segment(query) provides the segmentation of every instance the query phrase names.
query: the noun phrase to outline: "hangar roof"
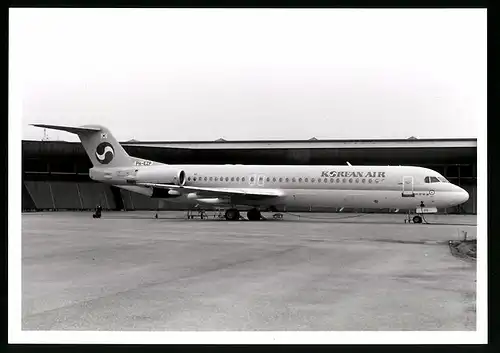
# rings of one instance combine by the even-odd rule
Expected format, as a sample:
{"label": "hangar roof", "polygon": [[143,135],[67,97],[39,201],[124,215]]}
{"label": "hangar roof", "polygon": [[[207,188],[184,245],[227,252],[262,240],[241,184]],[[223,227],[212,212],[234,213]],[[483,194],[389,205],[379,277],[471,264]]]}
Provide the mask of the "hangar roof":
{"label": "hangar roof", "polygon": [[463,138],[461,139],[386,139],[326,140],[260,140],[224,141],[225,140],[209,141],[153,141],[143,142],[137,141],[121,142],[122,146],[168,148],[197,149],[296,149],[313,149],[366,148],[445,148],[462,147],[477,148],[477,139],[471,138]]}
{"label": "hangar roof", "polygon": [[[361,164],[377,163],[392,164],[467,163],[475,163],[477,156],[477,139],[411,139],[407,140],[399,139],[381,139],[379,140],[329,140],[297,141],[288,140],[262,141],[196,141],[160,142],[125,142],[121,143],[129,154],[133,156],[171,164],[201,163],[214,164],[236,163],[247,164],[330,164],[343,163],[347,160],[352,163]],[[86,154],[80,142],[48,141],[23,141],[22,147],[23,153],[23,158],[49,158],[68,157],[87,161]]]}
{"label": "hangar roof", "polygon": [[[243,164],[330,165],[345,164],[347,160],[354,165],[413,165],[430,166],[460,164],[472,165],[477,163],[477,139],[413,139],[411,140],[325,140],[303,141],[233,141],[229,142],[217,141],[143,142],[122,142],[126,152],[132,156],[169,164]],[[22,141],[23,169],[33,171],[46,171],[48,162],[51,170],[69,172],[75,170],[87,172],[91,165],[81,143],[60,141]]]}

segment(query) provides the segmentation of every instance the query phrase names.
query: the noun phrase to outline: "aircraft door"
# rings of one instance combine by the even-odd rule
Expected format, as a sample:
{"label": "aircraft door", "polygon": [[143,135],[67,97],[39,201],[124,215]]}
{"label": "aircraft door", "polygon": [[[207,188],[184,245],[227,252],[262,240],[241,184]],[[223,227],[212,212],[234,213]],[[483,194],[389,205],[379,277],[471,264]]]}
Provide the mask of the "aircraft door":
{"label": "aircraft door", "polygon": [[265,176],[261,174],[259,176],[258,174],[257,185],[260,186],[264,186],[264,184]]}
{"label": "aircraft door", "polygon": [[414,181],[413,176],[403,176],[402,181],[402,197],[415,197],[414,190]]}

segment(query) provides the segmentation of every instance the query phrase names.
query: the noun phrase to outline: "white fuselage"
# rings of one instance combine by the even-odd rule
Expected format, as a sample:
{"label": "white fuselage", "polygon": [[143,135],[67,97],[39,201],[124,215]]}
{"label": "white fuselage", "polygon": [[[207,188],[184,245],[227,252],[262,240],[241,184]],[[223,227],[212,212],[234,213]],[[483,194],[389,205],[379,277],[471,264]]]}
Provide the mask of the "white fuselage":
{"label": "white fuselage", "polygon": [[[123,168],[92,168],[90,174],[92,179],[113,184],[149,196],[153,194],[153,188],[132,185],[137,182],[162,183],[172,183],[172,175],[181,170],[185,172],[185,186],[232,189],[260,189],[281,190],[284,196],[253,200],[244,196],[218,197],[207,197],[195,192],[183,194],[175,198],[166,198],[170,200],[198,203],[240,205],[255,207],[277,206],[375,208],[417,209],[423,204],[427,207],[443,208],[455,206],[468,200],[468,193],[461,188],[446,181],[439,173],[427,168],[406,166],[304,166],[230,165],[167,165],[154,163],[154,165]],[[432,176],[435,182],[428,182]]]}

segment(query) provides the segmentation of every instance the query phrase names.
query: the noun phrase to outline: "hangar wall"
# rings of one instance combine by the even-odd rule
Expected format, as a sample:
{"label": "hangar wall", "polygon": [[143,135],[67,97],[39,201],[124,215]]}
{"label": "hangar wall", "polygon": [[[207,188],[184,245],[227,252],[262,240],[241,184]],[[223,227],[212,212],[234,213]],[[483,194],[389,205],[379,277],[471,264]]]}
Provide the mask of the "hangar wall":
{"label": "hangar wall", "polygon": [[[325,165],[345,164],[348,160],[351,164],[370,165],[419,165],[433,169],[444,175],[449,181],[462,187],[469,192],[470,198],[464,205],[441,211],[448,213],[466,213],[475,214],[477,210],[477,165],[476,148],[469,147],[463,148],[437,146],[429,148],[378,148],[374,147],[360,148],[260,148],[178,148],[124,144],[125,149],[130,155],[172,164],[281,164],[298,165],[302,164]],[[156,209],[169,210],[186,210],[187,205],[165,202],[160,203],[145,196],[91,181],[87,174],[91,164],[80,143],[72,143],[60,141],[22,141],[23,165],[22,206],[23,210],[85,210],[94,209],[98,204],[108,210],[152,210]],[[321,209],[312,207],[311,211],[337,211],[334,209]],[[308,210],[290,209],[290,211],[310,211]],[[356,210],[360,211],[376,211],[374,210]]]}
{"label": "hangar wall", "polygon": [[142,195],[113,187],[100,183],[93,182],[59,181],[24,181],[23,186],[22,207],[24,211],[61,210],[73,210],[87,211],[95,209],[97,205],[101,206],[103,210],[123,210],[127,211],[136,210],[183,210],[188,209],[182,205],[174,205],[170,203],[160,202]]}

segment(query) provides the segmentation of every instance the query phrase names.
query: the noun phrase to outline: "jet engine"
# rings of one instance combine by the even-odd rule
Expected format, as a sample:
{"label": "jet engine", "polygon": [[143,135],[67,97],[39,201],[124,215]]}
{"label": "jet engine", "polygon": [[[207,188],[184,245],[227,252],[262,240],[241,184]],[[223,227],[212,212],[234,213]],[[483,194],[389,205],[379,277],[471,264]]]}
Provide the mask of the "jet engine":
{"label": "jet engine", "polygon": [[136,182],[152,183],[167,184],[174,184],[182,186],[185,184],[186,179],[184,171],[179,169],[168,166],[161,165],[159,166],[151,166],[139,169],[136,174],[134,178]]}

